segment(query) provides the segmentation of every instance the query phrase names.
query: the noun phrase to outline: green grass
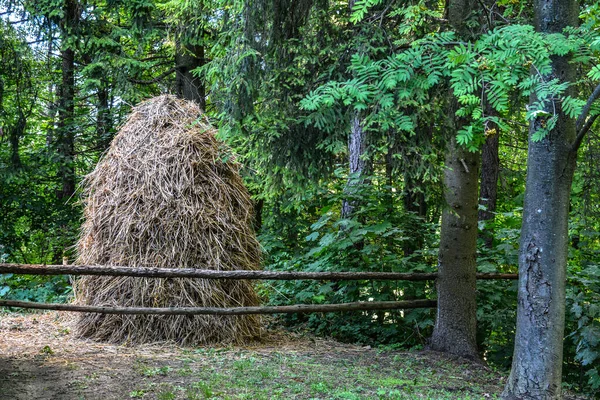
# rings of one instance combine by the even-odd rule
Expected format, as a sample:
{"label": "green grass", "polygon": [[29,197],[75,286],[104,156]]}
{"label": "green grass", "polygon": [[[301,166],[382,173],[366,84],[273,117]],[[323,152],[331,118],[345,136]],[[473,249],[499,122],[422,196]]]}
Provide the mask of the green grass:
{"label": "green grass", "polygon": [[[360,351],[328,353],[283,352],[272,352],[260,354],[250,351],[209,351],[201,350],[187,353],[185,357],[174,361],[170,366],[154,366],[138,363],[138,371],[146,380],[155,382],[154,387],[148,386],[152,396],[145,392],[140,393],[146,398],[195,400],[200,399],[371,399],[465,399],[495,399],[502,386],[498,375],[478,365],[466,364],[431,353],[424,353]],[[168,385],[164,382],[172,379]]]}

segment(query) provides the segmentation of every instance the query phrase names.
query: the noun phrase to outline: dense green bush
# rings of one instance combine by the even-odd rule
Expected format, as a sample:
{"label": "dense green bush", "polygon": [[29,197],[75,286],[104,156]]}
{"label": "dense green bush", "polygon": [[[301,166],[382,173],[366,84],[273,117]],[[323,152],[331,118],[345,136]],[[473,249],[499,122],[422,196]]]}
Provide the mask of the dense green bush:
{"label": "dense green bush", "polygon": [[567,324],[566,328],[567,336],[565,343],[565,360],[566,366],[565,371],[570,379],[566,381],[581,390],[586,387],[600,395],[600,266],[596,264],[589,264],[580,271],[571,273],[569,279],[569,284],[567,292]]}
{"label": "dense green bush", "polygon": [[[297,243],[288,243],[289,236],[281,234],[289,229],[280,225],[265,230],[261,238],[267,254],[267,269],[294,271],[367,271],[390,272],[431,272],[436,256],[435,227],[413,214],[404,212],[394,204],[399,201],[389,187],[376,187],[376,178],[371,178],[368,184],[358,185],[352,195],[344,194],[341,179],[338,186],[315,194],[311,199],[313,212],[305,221],[294,219],[288,223],[304,227],[296,236]],[[350,342],[387,344],[401,341],[408,345],[423,344],[433,324],[434,310],[414,310],[408,311],[333,313],[283,316],[285,324],[300,325],[319,334]],[[283,281],[272,284],[269,291],[271,304],[318,303],[339,303],[359,301],[388,301],[431,298],[435,293],[432,282],[349,281],[331,282],[307,281]],[[356,209],[351,219],[340,219],[341,202],[346,198],[354,202]],[[424,243],[420,249],[407,255],[408,242],[417,240]],[[389,196],[380,196],[381,191],[389,192]]]}

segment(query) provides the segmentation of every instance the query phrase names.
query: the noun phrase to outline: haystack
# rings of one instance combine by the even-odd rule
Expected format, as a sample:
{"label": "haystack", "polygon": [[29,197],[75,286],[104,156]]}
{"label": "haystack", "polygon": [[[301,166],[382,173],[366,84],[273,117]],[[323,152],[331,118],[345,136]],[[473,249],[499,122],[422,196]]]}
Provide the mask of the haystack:
{"label": "haystack", "polygon": [[[140,267],[194,268],[220,270],[257,270],[260,263],[260,249],[252,228],[252,203],[239,174],[239,166],[230,156],[228,149],[214,138],[215,131],[208,123],[199,119],[201,111],[195,104],[166,95],[151,99],[135,107],[96,169],[86,177],[84,199],[84,222],[78,247],[77,264]],[[80,304],[115,306],[175,307],[229,307],[258,305],[258,297],[249,281],[89,276],[78,280],[75,285],[75,301]],[[138,343],[173,341],[183,344],[239,343],[260,334],[260,319],[256,316],[177,316],[82,314],[76,325],[78,335],[104,341]]]}

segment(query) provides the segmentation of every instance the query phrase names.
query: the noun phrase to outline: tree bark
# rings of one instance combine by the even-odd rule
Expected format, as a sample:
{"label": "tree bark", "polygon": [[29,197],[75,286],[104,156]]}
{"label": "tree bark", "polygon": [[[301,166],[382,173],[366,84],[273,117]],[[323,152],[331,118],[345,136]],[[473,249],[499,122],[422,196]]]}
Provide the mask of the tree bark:
{"label": "tree bark", "polygon": [[438,299],[437,316],[431,341],[431,349],[446,352],[472,359],[477,358],[476,333],[476,256],[479,153],[470,152],[457,144],[454,137],[449,144],[446,159],[446,169],[444,175],[444,193],[446,204],[443,210],[440,245],[438,260],[438,274],[437,287]]}
{"label": "tree bark", "polygon": [[196,102],[204,112],[206,107],[205,98],[205,85],[201,78],[194,75],[193,70],[204,65],[204,47],[197,45],[187,45],[179,44],[175,58],[176,68],[176,94],[178,97]]}
{"label": "tree bark", "polygon": [[[571,148],[576,136],[576,122],[565,115],[559,103],[549,100],[546,109],[551,115],[555,111],[559,118],[555,127],[542,141],[534,142],[530,136],[546,123],[543,117],[537,117],[530,125],[530,135],[528,150],[527,173],[519,256],[519,274],[517,320],[514,352],[511,372],[502,399],[532,399],[541,400],[562,398],[561,389],[565,308],[565,287],[568,250],[568,218],[571,186],[576,164],[576,150]],[[535,5],[535,26],[537,31],[546,33],[561,32],[565,27],[577,25],[578,6],[575,0],[536,0]],[[552,72],[545,80],[575,81],[575,72],[567,57],[553,57],[552,62]]]}
{"label": "tree bark", "polygon": [[104,81],[104,86],[98,90],[97,95],[98,104],[97,109],[96,132],[97,141],[99,149],[102,151],[106,150],[110,145],[112,138],[112,122],[110,112],[108,82]]}
{"label": "tree bark", "polygon": [[[481,178],[480,197],[479,204],[484,208],[479,210],[478,221],[494,222],[497,200],[497,192],[499,172],[499,136],[498,127],[494,124],[488,128],[488,132],[494,132],[488,135],[482,149],[482,165]],[[494,231],[487,225],[480,233],[480,236],[484,241],[486,248],[492,248]]]}
{"label": "tree bark", "polygon": [[[431,340],[430,347],[434,350],[446,352],[472,359],[478,358],[476,339],[476,264],[478,188],[480,154],[476,152],[470,152],[456,142],[456,135],[463,123],[455,114],[457,104],[453,94],[450,90],[449,94],[450,100],[450,130],[445,161],[444,184],[445,205],[443,210],[439,253],[438,258],[438,275],[437,286],[438,300],[437,315]],[[449,0],[447,11],[449,24],[463,38],[470,37],[465,21],[472,14],[474,7],[474,0]]]}
{"label": "tree bark", "polygon": [[14,126],[10,127],[10,133],[9,137],[11,148],[11,162],[13,169],[17,170],[21,168],[22,164],[21,162],[19,150],[21,137],[23,137],[27,124],[27,119],[22,110],[20,109],[18,112],[18,116],[17,121]]}
{"label": "tree bark", "polygon": [[79,18],[79,6],[76,0],[66,0],[64,7],[64,17],[60,24],[61,30],[61,41],[62,77],[61,81],[57,129],[57,151],[60,158],[59,163],[59,174],[61,178],[62,187],[58,195],[59,199],[68,199],[75,193],[76,178],[74,158],[75,154],[75,126],[74,122],[75,112],[74,98],[75,94],[75,52],[73,42],[73,30],[77,26]]}
{"label": "tree bark", "polygon": [[[365,132],[361,124],[360,116],[357,112],[353,118],[348,142],[349,160],[349,177],[344,192],[351,197],[356,194],[357,189],[356,187],[364,183],[364,177],[367,167],[367,162],[364,157],[367,148]],[[356,201],[349,198],[343,201],[341,215],[342,219],[350,218],[356,207]]]}
{"label": "tree bark", "polygon": [[[482,163],[481,174],[480,195],[479,204],[483,207],[479,211],[478,220],[485,222],[484,228],[480,231],[479,236],[484,242],[485,246],[490,250],[493,246],[494,230],[489,224],[494,222],[497,201],[498,183],[500,163],[499,156],[499,126],[489,121],[485,129],[486,139],[482,147]],[[484,0],[480,3],[483,7],[483,12],[479,15],[480,33],[491,31],[496,27],[496,13],[493,11],[496,5],[494,0]],[[498,116],[498,113],[489,102],[488,96],[484,92],[483,96],[484,110],[485,115],[490,116]]]}

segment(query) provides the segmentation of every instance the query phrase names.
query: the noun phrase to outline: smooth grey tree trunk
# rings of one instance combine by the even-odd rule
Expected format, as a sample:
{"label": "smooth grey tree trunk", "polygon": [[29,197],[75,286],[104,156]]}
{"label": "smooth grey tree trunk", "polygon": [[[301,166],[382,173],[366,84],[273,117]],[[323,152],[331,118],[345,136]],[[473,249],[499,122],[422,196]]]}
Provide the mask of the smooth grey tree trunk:
{"label": "smooth grey tree trunk", "polygon": [[476,341],[476,258],[478,191],[479,163],[480,156],[478,152],[470,152],[457,144],[456,139],[452,138],[448,146],[444,177],[444,195],[446,204],[443,211],[439,254],[437,287],[438,299],[437,315],[430,346],[434,350],[446,352],[475,360],[478,356]]}
{"label": "smooth grey tree trunk", "polygon": [[[531,141],[531,135],[545,122],[543,117],[536,118],[530,126],[530,136],[528,153],[526,186],[519,256],[519,276],[517,322],[513,362],[509,379],[502,395],[502,399],[532,399],[539,400],[562,399],[561,388],[565,310],[565,282],[568,247],[568,220],[570,193],[576,161],[576,149],[572,148],[576,135],[576,121],[565,116],[558,102],[548,103],[546,110],[550,113],[556,112],[559,117],[557,125],[543,140],[537,142]],[[560,32],[567,26],[577,24],[578,8],[575,0],[535,0],[535,28],[542,33]],[[574,82],[575,72],[567,57],[555,57],[552,62],[553,72],[545,80],[556,79]]]}
{"label": "smooth grey tree trunk", "polygon": [[[431,349],[450,353],[472,359],[478,358],[476,339],[476,271],[477,215],[479,191],[478,186],[480,156],[479,152],[470,152],[456,142],[456,135],[463,123],[455,115],[456,103],[450,90],[449,139],[445,158],[444,189],[445,206],[443,210],[439,253],[438,258],[438,276],[437,283],[438,303],[436,320],[430,344]],[[474,10],[474,0],[450,0],[447,10],[450,26],[458,32],[460,37],[469,37],[466,20]]]}

